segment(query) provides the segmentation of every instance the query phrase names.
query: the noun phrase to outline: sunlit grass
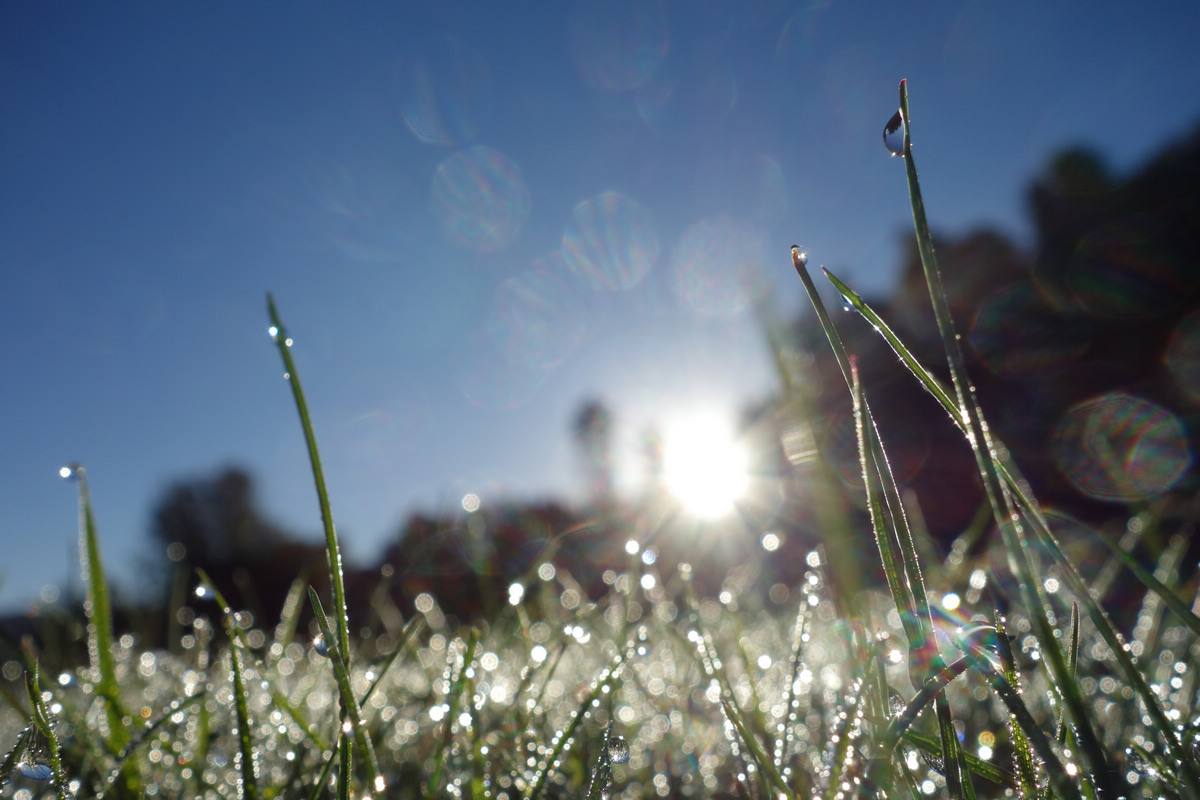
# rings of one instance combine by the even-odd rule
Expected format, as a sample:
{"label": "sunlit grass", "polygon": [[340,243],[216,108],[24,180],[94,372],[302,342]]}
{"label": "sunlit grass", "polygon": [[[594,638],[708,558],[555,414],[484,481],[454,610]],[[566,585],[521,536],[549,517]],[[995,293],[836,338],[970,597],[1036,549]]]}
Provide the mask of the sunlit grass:
{"label": "sunlit grass", "polygon": [[[979,563],[953,569],[940,559],[891,468],[881,431],[857,366],[809,276],[806,256],[794,248],[792,261],[845,378],[864,493],[865,525],[845,508],[818,507],[826,544],[804,552],[798,585],[762,587],[755,563],[730,565],[716,598],[699,594],[690,564],[659,561],[649,529],[619,530],[631,543],[627,568],[606,578],[607,594],[588,599],[562,563],[554,569],[555,538],[495,604],[502,611],[467,628],[423,593],[403,625],[349,620],[338,539],[312,420],[292,354],[293,343],[272,300],[267,313],[306,443],[326,548],[331,612],[302,575],[294,582],[274,631],[264,630],[199,574],[183,633],[171,651],[146,650],[131,636],[116,636],[83,468],[65,468],[79,482],[89,664],[61,663],[50,680],[37,665],[68,654],[38,652],[31,639],[20,647],[24,690],[5,685],[0,780],[22,797],[460,798],[505,800],[571,797],[821,798],[880,797],[1198,797],[1200,621],[1177,581],[1184,545],[1173,539],[1150,567],[1107,538],[1108,582],[1123,568],[1144,588],[1138,626],[1128,642],[1057,541],[1045,515],[985,419],[971,384],[933,251],[911,147],[907,90],[902,84],[899,110],[886,135],[889,148],[903,158],[919,251],[953,384],[948,390],[850,287],[826,270],[837,291],[889,345],[971,447],[1016,589],[1008,593]],[[663,482],[685,512],[745,535],[734,513],[749,484],[749,456],[728,425],[700,418],[667,432]],[[806,406],[803,380],[782,367],[780,409],[798,417]],[[756,558],[781,559],[780,536],[771,534]],[[982,524],[962,534],[964,541],[990,535]],[[306,595],[315,624],[300,630]]]}

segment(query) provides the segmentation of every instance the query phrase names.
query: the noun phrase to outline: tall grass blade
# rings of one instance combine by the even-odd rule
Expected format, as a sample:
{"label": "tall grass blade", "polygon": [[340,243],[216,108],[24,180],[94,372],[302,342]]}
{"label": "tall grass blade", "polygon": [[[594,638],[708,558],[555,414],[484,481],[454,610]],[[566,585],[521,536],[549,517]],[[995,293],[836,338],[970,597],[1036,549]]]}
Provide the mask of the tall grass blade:
{"label": "tall grass blade", "polygon": [[368,797],[385,791],[386,785],[381,775],[372,741],[367,734],[362,718],[360,708],[354,696],[348,669],[340,648],[333,644],[334,634],[316,591],[310,587],[308,594],[317,623],[325,639],[342,703],[342,716],[346,721],[343,725],[343,734],[350,733],[353,737],[355,747],[362,754],[368,782]]}
{"label": "tall grass blade", "polygon": [[337,634],[336,643],[349,667],[350,644],[341,555],[320,456],[308,407],[298,372],[291,354],[292,339],[281,319],[272,295],[267,295],[268,313],[272,327],[272,335],[288,378],[307,448],[326,541],[326,553],[332,591]]}
{"label": "tall grass blade", "polygon": [[86,468],[79,463],[68,467],[77,483],[79,500],[80,558],[86,590],[85,604],[90,662],[97,681],[96,693],[104,699],[109,730],[109,743],[112,749],[118,750],[128,742],[129,735],[123,721],[127,714],[120,697],[116,674],[112,614],[107,582],[100,551]]}
{"label": "tall grass blade", "polygon": [[[270,332],[279,352],[292,392],[307,449],[326,541],[326,556],[332,590],[337,635],[335,641],[348,670],[351,657],[350,653],[349,626],[340,549],[315,434],[299,375],[291,354],[292,339],[281,319],[272,295],[267,294],[268,313],[271,323]],[[350,765],[350,740],[342,736],[339,746],[341,774],[348,774]]]}

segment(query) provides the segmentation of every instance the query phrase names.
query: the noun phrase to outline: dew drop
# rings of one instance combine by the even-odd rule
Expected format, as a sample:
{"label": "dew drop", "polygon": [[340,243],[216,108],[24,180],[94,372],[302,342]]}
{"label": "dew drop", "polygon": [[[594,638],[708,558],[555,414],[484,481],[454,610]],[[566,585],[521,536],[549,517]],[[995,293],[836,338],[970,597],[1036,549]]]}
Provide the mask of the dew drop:
{"label": "dew drop", "polygon": [[795,264],[801,267],[807,267],[808,255],[799,245],[793,244],[791,248]]}
{"label": "dew drop", "polygon": [[214,595],[210,587],[202,584],[197,586],[194,591],[194,594],[196,598],[207,601],[213,599]]}
{"label": "dew drop", "polygon": [[313,641],[313,648],[316,653],[324,657],[329,657],[329,648],[327,643],[323,634],[316,637]]}
{"label": "dew drop", "polygon": [[893,157],[904,155],[904,121],[901,113],[898,109],[887,122],[883,130],[883,143]]}
{"label": "dew drop", "polygon": [[623,764],[628,762],[630,758],[630,751],[627,741],[621,736],[614,736],[608,742],[608,755],[610,763],[619,764]]}
{"label": "dew drop", "polygon": [[17,770],[20,775],[28,779],[38,781],[47,781],[51,779],[52,775],[52,770],[47,764],[39,763],[24,762],[18,765]]}

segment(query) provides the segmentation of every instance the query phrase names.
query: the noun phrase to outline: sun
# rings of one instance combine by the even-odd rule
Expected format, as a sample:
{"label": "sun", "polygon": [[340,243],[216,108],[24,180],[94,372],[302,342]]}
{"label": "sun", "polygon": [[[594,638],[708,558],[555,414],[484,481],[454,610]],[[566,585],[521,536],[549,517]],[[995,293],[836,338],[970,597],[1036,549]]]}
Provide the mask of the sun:
{"label": "sun", "polygon": [[747,453],[727,421],[716,415],[704,415],[677,421],[668,429],[663,441],[663,479],[667,489],[688,513],[704,519],[713,519],[732,513],[736,503],[746,492],[749,481]]}

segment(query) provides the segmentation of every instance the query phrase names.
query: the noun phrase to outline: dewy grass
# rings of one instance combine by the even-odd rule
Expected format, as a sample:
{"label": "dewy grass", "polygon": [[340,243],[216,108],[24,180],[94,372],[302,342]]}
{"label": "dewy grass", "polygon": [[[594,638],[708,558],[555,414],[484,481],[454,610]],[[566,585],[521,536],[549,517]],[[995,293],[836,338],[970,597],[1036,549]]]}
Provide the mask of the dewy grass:
{"label": "dewy grass", "polygon": [[[345,594],[341,554],[316,438],[303,389],[291,352],[293,341],[281,319],[272,295],[267,295],[268,314],[271,323],[269,332],[277,347],[293,397],[306,444],[326,541],[326,556],[333,596],[333,602],[336,625],[336,645],[348,670],[351,660],[348,615]],[[343,736],[339,739],[340,793],[348,792],[349,773],[351,768],[351,740]]]}
{"label": "dewy grass", "polygon": [[[847,382],[871,530],[859,529],[861,510],[842,505],[832,491],[811,500],[825,549],[808,553],[799,584],[748,591],[757,561],[729,566],[717,597],[697,597],[689,567],[632,554],[603,579],[613,589],[594,598],[554,555],[577,529],[547,533],[545,548],[520,565],[506,607],[499,582],[491,600],[504,609],[468,632],[427,594],[411,599],[418,612],[405,619],[386,580],[375,587],[363,637],[350,640],[340,553],[312,423],[292,358],[292,342],[272,302],[268,313],[308,448],[325,535],[333,602],[310,599],[328,658],[300,630],[307,575],[296,576],[275,629],[234,608],[202,575],[202,595],[172,604],[172,641],[161,651],[142,649],[133,636],[115,636],[88,489],[81,479],[80,537],[87,604],[89,664],[76,670],[70,652],[0,641],[30,666],[22,698],[1,681],[0,736],[8,752],[0,762],[0,780],[31,800],[68,796],[157,797],[358,798],[381,787],[395,800],[546,800],[564,797],[734,797],[750,800],[899,797],[1094,799],[1115,787],[1131,796],[1195,798],[1196,687],[1200,624],[1183,597],[1179,568],[1184,540],[1171,539],[1153,571],[1132,555],[1134,537],[1115,543],[1100,586],[1123,566],[1147,588],[1130,650],[1057,541],[1002,444],[977,434],[986,422],[969,395],[941,385],[859,297],[830,273],[837,290],[871,323],[990,464],[1006,551],[1039,548],[1039,560],[1014,558],[1017,574],[1037,580],[1044,560],[1064,584],[1056,598],[1025,587],[1007,610],[1014,645],[988,624],[953,633],[930,611],[939,589],[957,587],[977,561],[943,569],[931,556],[909,495],[899,486],[855,364],[817,295],[798,250],[792,256]],[[905,156],[919,244],[933,257],[907,137],[907,95],[903,96],[891,143]],[[803,382],[790,373],[781,342],[773,338],[789,424],[803,408]],[[887,587],[871,587],[862,558],[872,535]],[[834,475],[815,437],[802,462],[815,475]],[[659,514],[620,533],[652,548]],[[618,760],[607,752],[618,728],[630,739]],[[953,546],[959,554],[983,528],[982,522]],[[34,679],[36,662],[56,666]],[[108,733],[132,737],[114,748]],[[213,639],[218,615],[227,637]]]}

